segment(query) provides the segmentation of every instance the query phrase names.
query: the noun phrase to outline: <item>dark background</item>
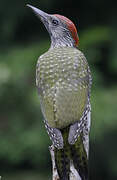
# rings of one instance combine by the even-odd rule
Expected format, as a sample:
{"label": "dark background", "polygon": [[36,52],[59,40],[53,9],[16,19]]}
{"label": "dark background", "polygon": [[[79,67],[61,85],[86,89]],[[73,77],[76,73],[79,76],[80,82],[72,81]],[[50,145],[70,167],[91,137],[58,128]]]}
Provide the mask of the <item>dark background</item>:
{"label": "dark background", "polygon": [[26,5],[28,3],[41,9],[51,14],[56,13],[66,16],[72,20],[76,25],[80,40],[79,49],[83,51],[87,58],[92,72],[93,81],[91,101],[92,107],[92,125],[90,137],[90,180],[116,180],[117,178],[117,1],[95,0],[89,0],[85,1],[81,0],[77,1],[61,0],[19,0],[0,0],[0,175],[6,180],[44,180],[51,179],[51,162],[48,147],[51,143],[44,128],[43,119],[40,109],[39,100],[35,84],[35,68],[38,57],[48,49],[50,45],[50,41],[49,36],[41,22],[39,20]]}

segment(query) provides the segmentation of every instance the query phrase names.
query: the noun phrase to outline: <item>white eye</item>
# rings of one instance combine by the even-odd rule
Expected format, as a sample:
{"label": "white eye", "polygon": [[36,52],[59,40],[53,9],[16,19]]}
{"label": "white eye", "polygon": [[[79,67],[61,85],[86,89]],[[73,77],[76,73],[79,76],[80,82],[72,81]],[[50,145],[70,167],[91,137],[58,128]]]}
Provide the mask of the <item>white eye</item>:
{"label": "white eye", "polygon": [[52,24],[55,26],[57,26],[59,24],[58,20],[54,20],[56,19],[52,20]]}

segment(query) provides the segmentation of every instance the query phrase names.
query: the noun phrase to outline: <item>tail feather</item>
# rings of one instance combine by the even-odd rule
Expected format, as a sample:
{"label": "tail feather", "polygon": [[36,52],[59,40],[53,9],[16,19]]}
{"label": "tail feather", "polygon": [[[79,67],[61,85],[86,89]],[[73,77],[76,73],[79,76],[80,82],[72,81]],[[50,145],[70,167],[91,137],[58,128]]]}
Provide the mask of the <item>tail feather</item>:
{"label": "tail feather", "polygon": [[73,161],[74,166],[75,168],[78,172],[82,180],[88,180],[88,160],[86,152],[84,148],[84,147],[81,136],[80,136],[75,144],[70,146],[71,148],[71,158]]}
{"label": "tail feather", "polygon": [[56,149],[55,150],[55,161],[59,177],[60,177],[60,180],[67,180],[71,179],[69,178],[70,168],[70,160],[66,154],[64,149],[58,149],[60,150]]}
{"label": "tail feather", "polygon": [[82,137],[80,136],[79,135],[78,139],[74,145],[70,145],[68,142],[68,129],[64,129],[66,130],[62,130],[62,132],[64,143],[64,147],[63,149],[59,149],[55,148],[55,161],[59,177],[60,177],[60,180],[70,180],[70,162],[72,159],[75,168],[78,172],[82,180],[88,180],[88,160],[86,152],[82,141]]}

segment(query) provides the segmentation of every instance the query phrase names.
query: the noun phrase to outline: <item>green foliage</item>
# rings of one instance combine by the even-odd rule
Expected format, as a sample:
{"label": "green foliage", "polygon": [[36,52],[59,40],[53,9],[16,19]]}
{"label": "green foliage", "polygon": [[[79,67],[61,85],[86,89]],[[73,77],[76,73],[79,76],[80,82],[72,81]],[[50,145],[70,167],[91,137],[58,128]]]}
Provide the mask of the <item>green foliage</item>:
{"label": "green foliage", "polygon": [[112,38],[111,40],[112,36],[111,38],[110,33],[112,33],[112,29],[108,27],[102,26],[96,26],[98,27],[93,27],[86,29],[83,33],[82,31],[82,35],[81,42],[80,43],[81,47],[85,47],[85,49],[87,48],[89,49],[90,45],[92,48],[92,44],[94,46],[97,46],[106,42],[107,43],[111,42]]}
{"label": "green foliage", "polygon": [[[38,55],[38,53],[42,53],[42,49],[37,45],[30,47],[24,48],[17,47],[19,48],[9,50],[9,52],[1,57],[0,66],[1,72],[0,70],[1,76],[0,87],[1,91],[0,96],[0,108],[1,106],[0,113],[1,120],[0,129],[1,129],[0,134],[0,159],[6,160],[14,164],[20,163],[23,161],[27,161],[30,156],[31,163],[34,164],[41,162],[41,163],[46,161],[46,157],[48,160],[47,151],[48,147],[48,143],[44,143],[44,141],[47,141],[47,137],[44,128],[42,124],[42,116],[40,111],[39,100],[36,89],[35,84],[35,70],[36,62]],[[45,47],[48,46],[47,42],[40,45]],[[33,57],[35,60],[34,62]]]}
{"label": "green foliage", "polygon": [[17,172],[11,173],[6,174],[4,173],[1,180],[4,179],[13,180],[17,180],[15,179],[20,180],[45,180],[52,179],[50,177],[52,176],[47,174],[48,173],[42,173],[44,174],[40,173],[39,173],[35,171],[34,172],[30,171],[23,171],[25,172],[19,171],[15,171]]}

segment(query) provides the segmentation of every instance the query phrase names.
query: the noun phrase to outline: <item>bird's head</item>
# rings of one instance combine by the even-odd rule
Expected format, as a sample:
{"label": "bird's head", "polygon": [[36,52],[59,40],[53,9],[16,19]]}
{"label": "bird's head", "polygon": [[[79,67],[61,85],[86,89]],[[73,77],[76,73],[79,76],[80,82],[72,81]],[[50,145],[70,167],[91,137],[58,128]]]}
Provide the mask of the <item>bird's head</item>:
{"label": "bird's head", "polygon": [[50,35],[51,41],[51,48],[62,46],[66,46],[75,47],[78,45],[79,40],[76,27],[75,26],[72,21],[65,17],[61,15],[55,14],[54,15],[48,14],[42,11],[41,10],[30,5],[26,5],[31,8],[37,16],[38,16],[45,26]]}

